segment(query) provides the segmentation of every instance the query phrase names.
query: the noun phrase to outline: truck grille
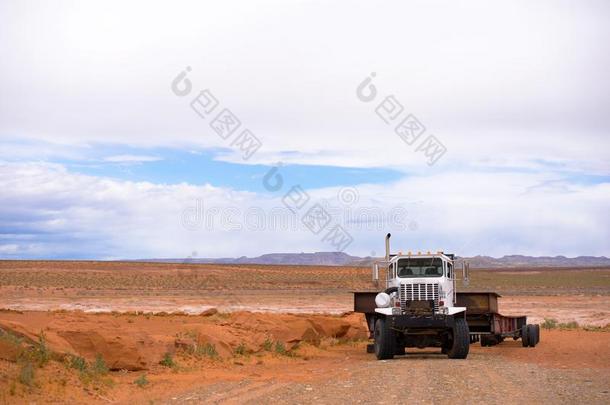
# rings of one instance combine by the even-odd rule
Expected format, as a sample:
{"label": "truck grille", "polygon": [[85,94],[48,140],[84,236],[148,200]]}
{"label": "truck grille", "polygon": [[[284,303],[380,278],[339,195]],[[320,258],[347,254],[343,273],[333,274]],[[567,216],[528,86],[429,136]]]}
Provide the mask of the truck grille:
{"label": "truck grille", "polygon": [[407,301],[430,300],[434,300],[434,308],[435,312],[438,311],[439,295],[439,285],[436,283],[419,283],[415,284],[401,284],[399,289],[401,307],[404,309]]}

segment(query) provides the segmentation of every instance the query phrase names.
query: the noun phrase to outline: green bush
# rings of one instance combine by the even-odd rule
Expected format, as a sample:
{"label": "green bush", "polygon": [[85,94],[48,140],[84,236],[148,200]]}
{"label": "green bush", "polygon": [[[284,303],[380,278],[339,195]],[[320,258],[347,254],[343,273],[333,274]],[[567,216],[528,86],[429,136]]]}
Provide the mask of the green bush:
{"label": "green bush", "polygon": [[271,339],[267,338],[266,339],[263,344],[263,349],[266,351],[272,351],[273,347],[273,342]]}
{"label": "green bush", "polygon": [[35,348],[33,352],[33,356],[39,367],[43,366],[50,360],[51,356],[51,352],[47,345],[46,338],[43,331],[41,332],[39,337],[38,344]]}
{"label": "green bush", "polygon": [[239,355],[241,356],[246,354],[246,347],[244,343],[243,342],[239,344],[234,351],[235,355]]}
{"label": "green bush", "polygon": [[163,358],[159,363],[160,364],[163,366],[168,367],[172,367],[170,368],[176,367],[176,363],[170,353],[165,353],[164,357]]}
{"label": "green bush", "polygon": [[575,321],[571,321],[571,322],[564,323],[560,323],[559,326],[560,329],[577,329],[579,328],[579,324]]}
{"label": "green bush", "polygon": [[555,319],[549,318],[544,318],[544,322],[541,325],[542,328],[547,329],[553,329],[557,327],[558,323],[559,322]]}
{"label": "green bush", "polygon": [[70,367],[77,370],[81,372],[85,372],[88,368],[86,360],[84,358],[76,356],[72,356],[69,363]]}
{"label": "green bush", "polygon": [[285,344],[284,346],[283,342],[277,341],[275,344],[275,352],[282,355],[286,355],[288,352],[286,349]]}
{"label": "green bush", "polygon": [[29,387],[32,387],[34,384],[34,367],[32,363],[31,362],[27,362],[25,363],[24,363],[20,371],[19,379],[20,383]]}
{"label": "green bush", "polygon": [[143,388],[149,384],[146,374],[142,374],[142,375],[135,380],[134,381],[134,385],[135,383],[138,387]]}
{"label": "green bush", "polygon": [[100,375],[104,375],[108,374],[109,370],[104,360],[101,355],[98,354],[91,368],[91,371],[95,374]]}
{"label": "green bush", "polygon": [[207,343],[201,346],[197,346],[195,354],[198,356],[205,356],[210,358],[215,359],[218,357],[218,353],[214,344]]}

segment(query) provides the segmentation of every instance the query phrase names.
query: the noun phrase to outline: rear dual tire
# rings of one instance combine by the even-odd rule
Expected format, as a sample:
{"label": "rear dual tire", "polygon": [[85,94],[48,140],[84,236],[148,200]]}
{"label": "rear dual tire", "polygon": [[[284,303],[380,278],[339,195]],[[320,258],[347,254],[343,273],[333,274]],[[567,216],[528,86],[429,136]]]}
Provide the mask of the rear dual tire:
{"label": "rear dual tire", "polygon": [[532,324],[528,324],[523,327],[521,332],[522,346],[525,347],[535,347],[538,343],[540,339],[540,329],[538,324],[534,325]]}

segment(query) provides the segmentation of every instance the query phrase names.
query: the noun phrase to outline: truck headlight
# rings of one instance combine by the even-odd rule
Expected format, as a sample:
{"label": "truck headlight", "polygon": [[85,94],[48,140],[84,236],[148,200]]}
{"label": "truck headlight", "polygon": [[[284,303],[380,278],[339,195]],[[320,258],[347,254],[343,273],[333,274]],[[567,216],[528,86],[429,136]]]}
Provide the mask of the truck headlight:
{"label": "truck headlight", "polygon": [[375,296],[375,303],[377,307],[381,308],[385,308],[390,306],[390,297],[387,293],[383,292],[380,293]]}

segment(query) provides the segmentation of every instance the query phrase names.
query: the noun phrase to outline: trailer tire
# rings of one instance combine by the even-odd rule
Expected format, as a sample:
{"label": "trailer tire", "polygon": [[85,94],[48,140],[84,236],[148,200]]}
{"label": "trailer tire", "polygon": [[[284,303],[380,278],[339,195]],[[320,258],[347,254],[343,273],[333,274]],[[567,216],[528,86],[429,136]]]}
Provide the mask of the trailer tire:
{"label": "trailer tire", "polygon": [[488,336],[481,336],[480,341],[480,342],[481,347],[487,347],[491,346],[491,344]]}
{"label": "trailer tire", "polygon": [[531,347],[535,347],[538,342],[539,338],[539,332],[536,327],[538,325],[529,324],[528,326],[527,324],[528,332],[528,346]]}
{"label": "trailer tire", "polygon": [[521,330],[521,334],[522,346],[524,347],[528,347],[529,345],[529,325],[524,325]]}
{"label": "trailer tire", "polygon": [[378,360],[393,359],[395,352],[396,339],[394,331],[390,328],[386,318],[380,318],[375,322],[374,339],[375,354]]}
{"label": "trailer tire", "polygon": [[448,358],[455,359],[465,359],[469,352],[470,340],[470,336],[468,325],[464,318],[455,318],[454,323],[452,345],[447,353]]}

